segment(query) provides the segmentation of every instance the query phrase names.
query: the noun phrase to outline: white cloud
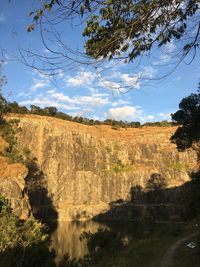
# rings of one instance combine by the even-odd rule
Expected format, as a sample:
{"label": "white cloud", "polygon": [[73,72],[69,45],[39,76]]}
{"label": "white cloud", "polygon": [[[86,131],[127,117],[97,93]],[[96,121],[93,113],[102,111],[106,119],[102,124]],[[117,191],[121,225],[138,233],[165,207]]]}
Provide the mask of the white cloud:
{"label": "white cloud", "polygon": [[48,91],[47,92],[49,97],[58,101],[65,102],[69,104],[75,104],[75,102],[71,97],[67,96],[62,93],[59,93],[54,90],[50,90]]}
{"label": "white cloud", "polygon": [[107,93],[95,93],[91,95],[94,97],[108,97],[110,95]]}
{"label": "white cloud", "polygon": [[72,77],[68,76],[65,80],[65,81],[68,87],[69,86],[75,87],[86,86],[90,86],[93,82],[95,78],[95,74],[89,71],[82,71],[76,75]]}
{"label": "white cloud", "polygon": [[[109,104],[110,102],[109,98],[107,93],[100,93],[96,90],[97,91],[93,91],[93,94],[87,95],[68,96],[61,92],[58,92],[54,89],[50,89],[52,90],[48,90],[44,93],[41,93],[30,99],[23,101],[20,102],[21,105],[36,105],[42,107],[53,106],[59,109],[62,109],[67,110],[68,114],[71,110],[73,112],[72,116],[86,116],[86,114],[91,113],[95,111],[100,108],[100,109]],[[39,83],[35,84],[35,88],[43,87],[43,84],[37,84]]]}
{"label": "white cloud", "polygon": [[122,92],[123,90],[127,90],[127,87],[136,88],[140,88],[139,74],[137,74],[131,75],[126,73],[122,73],[118,71],[119,72],[112,72],[110,76],[102,77],[101,78],[98,84],[99,87],[101,87],[113,90],[119,90]]}
{"label": "white cloud", "polygon": [[127,74],[121,74],[121,79],[124,84],[124,86],[129,87],[135,88],[139,88],[140,86],[139,80],[139,76],[137,75],[132,75],[134,76]]}
{"label": "white cloud", "polygon": [[104,79],[102,78],[98,84],[98,86],[109,89],[114,89],[114,90],[118,89],[118,91],[121,87],[121,84],[117,82],[106,80],[108,79]]}
{"label": "white cloud", "polygon": [[116,120],[131,121],[137,120],[141,118],[143,111],[140,106],[122,106],[124,107],[111,108],[108,110],[107,115],[108,118]]}
{"label": "white cloud", "polygon": [[76,107],[71,105],[67,105],[63,103],[60,103],[56,101],[52,100],[47,97],[41,96],[37,96],[37,97],[31,100],[28,100],[19,102],[20,105],[35,105],[39,106],[43,108],[49,106],[53,106],[59,109],[62,108],[66,110],[74,110],[79,109]]}
{"label": "white cloud", "polygon": [[153,115],[143,115],[141,118],[141,122],[150,122],[155,120],[155,116]]}
{"label": "white cloud", "polygon": [[31,87],[31,91],[34,92],[38,89],[43,88],[47,86],[47,83],[45,82],[37,82],[32,86]]}
{"label": "white cloud", "polygon": [[176,48],[175,44],[174,44],[173,40],[169,42],[165,45],[165,52],[168,53],[172,53]]}
{"label": "white cloud", "polygon": [[56,99],[58,101],[64,102],[69,104],[73,104],[75,105],[92,107],[99,106],[103,106],[109,103],[109,101],[108,94],[96,94],[84,96],[79,96],[71,97],[67,96],[62,93],[58,93],[53,90],[48,91],[46,92],[48,93],[50,98]]}
{"label": "white cloud", "polygon": [[129,121],[139,121],[143,123],[148,122],[160,121],[164,120],[171,121],[171,118],[170,113],[165,113],[149,114],[145,114],[144,110],[139,106],[133,106],[127,105],[125,106],[113,108],[110,108],[107,113],[106,116],[108,118],[116,120]]}
{"label": "white cloud", "polygon": [[60,72],[58,75],[59,78],[64,78],[64,72]]}
{"label": "white cloud", "polygon": [[118,106],[123,105],[131,104],[131,102],[126,100],[120,99],[119,100],[112,102],[111,106],[112,105],[114,107]]}
{"label": "white cloud", "polygon": [[157,71],[156,69],[151,66],[145,66],[147,67],[143,67],[143,69],[140,74],[141,79],[150,79],[154,78]]}
{"label": "white cloud", "polygon": [[171,118],[171,113],[173,112],[169,113],[159,113],[158,116],[159,116],[161,120],[169,120],[170,122]]}
{"label": "white cloud", "polygon": [[160,56],[160,60],[163,62],[169,62],[171,59],[171,55],[167,54],[163,54]]}
{"label": "white cloud", "polygon": [[93,111],[91,108],[83,108],[81,111],[75,112],[71,115],[75,116],[82,117],[87,117],[87,114]]}
{"label": "white cloud", "polygon": [[76,103],[81,105],[88,106],[86,105],[93,106],[103,106],[109,103],[109,100],[106,96],[106,98],[91,96],[78,96],[80,97],[75,97],[74,100]]}
{"label": "white cloud", "polygon": [[181,79],[182,81],[182,76],[178,76],[173,80],[176,82],[180,81]]}
{"label": "white cloud", "polygon": [[172,59],[172,55],[176,48],[175,44],[174,44],[173,40],[169,42],[164,46],[164,53],[160,56],[160,60],[165,63],[170,61]]}

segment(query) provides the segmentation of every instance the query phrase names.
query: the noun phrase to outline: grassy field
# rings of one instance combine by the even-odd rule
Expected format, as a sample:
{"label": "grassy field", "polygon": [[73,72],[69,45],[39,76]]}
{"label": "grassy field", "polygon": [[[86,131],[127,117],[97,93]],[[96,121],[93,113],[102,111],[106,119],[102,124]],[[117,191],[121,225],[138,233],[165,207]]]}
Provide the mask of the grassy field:
{"label": "grassy field", "polygon": [[[186,242],[180,245],[176,252],[174,259],[174,263],[176,267],[199,267],[200,265],[200,234],[199,234],[195,237],[191,238]],[[197,247],[193,249],[187,247],[187,243],[191,241],[195,242],[197,243]]]}
{"label": "grassy field", "polygon": [[[161,262],[166,252],[169,247],[178,240],[197,231],[195,228],[193,223],[186,225],[164,225],[157,228],[154,233],[151,233],[149,237],[143,239],[138,241],[133,240],[129,243],[125,249],[120,251],[114,255],[106,255],[102,257],[101,261],[94,265],[96,267],[159,267]],[[200,267],[200,252],[199,248],[193,250],[187,248],[185,244],[184,244],[179,247],[174,260],[175,264],[174,267]],[[197,240],[196,236],[193,240]]]}

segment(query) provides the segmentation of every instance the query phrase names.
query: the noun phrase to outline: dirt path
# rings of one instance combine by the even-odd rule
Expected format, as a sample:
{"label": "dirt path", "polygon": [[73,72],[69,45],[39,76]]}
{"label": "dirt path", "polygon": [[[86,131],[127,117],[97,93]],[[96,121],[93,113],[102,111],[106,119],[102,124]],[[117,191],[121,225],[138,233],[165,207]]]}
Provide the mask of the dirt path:
{"label": "dirt path", "polygon": [[197,235],[196,233],[191,235],[190,235],[179,240],[172,244],[167,250],[164,256],[161,261],[160,266],[161,267],[175,267],[173,263],[173,257],[177,248],[183,243],[193,237]]}

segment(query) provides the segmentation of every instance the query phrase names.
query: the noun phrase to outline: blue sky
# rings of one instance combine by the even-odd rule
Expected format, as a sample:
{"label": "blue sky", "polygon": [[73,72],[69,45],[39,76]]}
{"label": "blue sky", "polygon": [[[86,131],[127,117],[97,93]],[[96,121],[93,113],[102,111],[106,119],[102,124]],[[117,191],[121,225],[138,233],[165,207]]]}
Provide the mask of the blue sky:
{"label": "blue sky", "polygon": [[[81,116],[103,120],[109,118],[120,120],[135,121],[154,121],[170,119],[170,113],[177,111],[179,102],[182,98],[196,91],[198,85],[200,74],[200,59],[198,54],[193,62],[189,65],[183,63],[171,74],[164,79],[158,80],[155,79],[170,71],[169,63],[174,62],[173,53],[176,49],[176,43],[172,42],[168,44],[160,50],[155,50],[151,57],[145,57],[136,69],[137,62],[129,64],[110,62],[105,62],[101,68],[95,68],[96,64],[86,67],[81,64],[76,64],[76,67],[58,75],[53,81],[32,68],[26,66],[20,62],[19,49],[28,49],[44,55],[50,55],[42,44],[38,29],[31,33],[26,33],[26,26],[31,23],[31,18],[28,17],[29,12],[37,7],[32,2],[37,4],[40,1],[28,1],[26,0],[14,1],[1,0],[0,4],[0,45],[8,59],[4,64],[3,72],[7,77],[8,83],[3,89],[4,96],[10,101],[16,101],[21,104],[28,106],[32,104],[43,107],[48,106],[54,106],[68,114],[75,116]],[[82,26],[71,28],[64,23],[59,29],[63,33],[64,41],[74,49],[78,49],[82,52],[84,40],[81,36]],[[133,88],[128,92],[126,92],[128,88]]]}

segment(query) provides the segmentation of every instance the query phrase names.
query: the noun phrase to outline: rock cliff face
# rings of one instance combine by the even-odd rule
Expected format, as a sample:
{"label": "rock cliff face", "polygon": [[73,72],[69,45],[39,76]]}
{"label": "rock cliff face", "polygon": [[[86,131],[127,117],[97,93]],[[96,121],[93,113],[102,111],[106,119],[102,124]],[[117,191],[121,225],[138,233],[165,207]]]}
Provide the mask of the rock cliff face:
{"label": "rock cliff face", "polygon": [[[9,202],[14,212],[19,218],[24,219],[28,218],[30,211],[28,198],[26,194],[24,193],[25,183],[25,177],[27,176],[28,172],[27,168],[23,165],[19,163],[10,164],[8,159],[2,156],[0,156],[0,195],[5,196],[6,198]],[[6,149],[7,149],[8,144],[0,137],[0,154]]]}
{"label": "rock cliff face", "polygon": [[176,129],[175,127],[154,127],[138,129],[125,129],[115,130],[108,126],[87,126],[75,123],[47,117],[33,116],[27,115],[20,118],[20,123],[21,131],[18,136],[18,141],[20,148],[28,147],[37,159],[39,165],[47,180],[49,194],[52,196],[54,204],[58,211],[60,220],[88,219],[93,217],[109,208],[109,203],[120,199],[127,200],[131,198],[130,192],[132,187],[139,185],[144,188],[153,173],[158,173],[163,176],[166,180],[168,188],[178,186],[189,180],[187,171],[196,168],[196,154],[192,151],[183,152],[179,153],[169,139]]}

